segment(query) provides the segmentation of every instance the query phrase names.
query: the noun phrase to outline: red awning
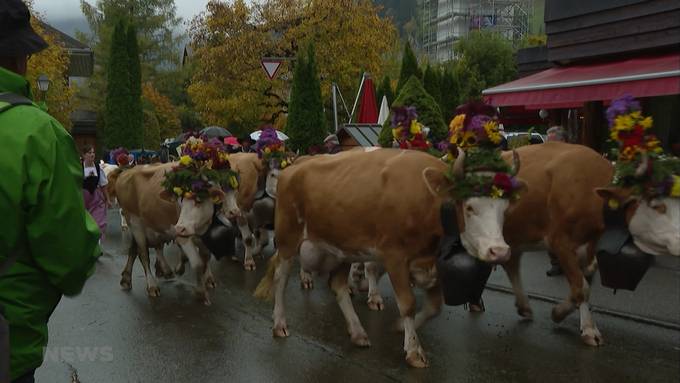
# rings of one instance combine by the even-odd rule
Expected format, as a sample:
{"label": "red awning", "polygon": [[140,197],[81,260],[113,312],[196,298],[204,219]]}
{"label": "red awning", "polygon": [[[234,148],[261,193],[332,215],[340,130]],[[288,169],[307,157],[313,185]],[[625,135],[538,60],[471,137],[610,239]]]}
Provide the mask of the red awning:
{"label": "red awning", "polygon": [[495,106],[523,105],[528,109],[581,107],[586,101],[609,101],[628,93],[635,97],[645,97],[680,94],[680,52],[661,56],[635,58],[623,61],[553,68],[501,85],[482,91],[485,100]]}

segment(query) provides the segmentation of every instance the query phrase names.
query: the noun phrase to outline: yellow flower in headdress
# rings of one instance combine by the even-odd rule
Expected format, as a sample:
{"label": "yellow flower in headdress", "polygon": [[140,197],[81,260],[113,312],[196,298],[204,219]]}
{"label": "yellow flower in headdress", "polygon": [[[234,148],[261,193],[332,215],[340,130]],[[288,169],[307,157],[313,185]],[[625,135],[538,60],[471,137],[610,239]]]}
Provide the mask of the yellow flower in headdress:
{"label": "yellow flower in headdress", "polygon": [[452,120],[449,125],[450,129],[454,131],[463,126],[464,121],[466,116],[465,114],[460,114],[455,116]]}
{"label": "yellow flower in headdress", "polygon": [[417,120],[413,120],[411,123],[410,129],[410,133],[414,135],[420,133],[421,133],[421,124],[418,123]]}
{"label": "yellow flower in headdress", "polygon": [[286,160],[283,160],[280,165],[281,169],[284,169],[288,164]]}
{"label": "yellow flower in headdress", "polygon": [[647,117],[638,123],[645,129],[645,130],[651,128],[653,124],[653,120],[652,117]]}
{"label": "yellow flower in headdress", "polygon": [[183,192],[182,188],[178,187],[174,187],[173,190],[173,191],[177,196],[181,196],[183,193]]}
{"label": "yellow flower in headdress", "polygon": [[184,194],[184,198],[189,199],[191,199],[193,197],[193,193],[191,192],[187,192]]}
{"label": "yellow flower in headdress", "polygon": [[238,189],[238,181],[235,176],[234,177],[233,175],[229,177],[229,183],[233,190],[234,188],[234,190]]}
{"label": "yellow flower in headdress", "polygon": [[191,157],[187,155],[182,155],[184,156],[181,156],[179,161],[181,165],[186,166],[190,165],[192,162],[193,161]]}
{"label": "yellow flower in headdress", "polygon": [[615,120],[615,124],[614,128],[618,130],[631,130],[634,124],[634,121],[630,114],[625,114],[627,115],[621,115],[617,116]]}
{"label": "yellow flower in headdress", "polygon": [[680,198],[680,176],[676,175],[672,175],[673,182],[669,196],[675,198]]}
{"label": "yellow flower in headdress", "polygon": [[492,186],[491,194],[491,198],[502,198],[504,193],[503,190],[495,186]]}
{"label": "yellow flower in headdress", "polygon": [[268,147],[267,147],[264,149],[264,153],[268,154],[271,153],[271,149]]}
{"label": "yellow flower in headdress", "polygon": [[498,144],[502,141],[502,137],[499,131],[498,130],[498,126],[496,122],[497,121],[491,120],[484,124],[484,126],[485,132],[489,139],[492,143],[497,145]]}
{"label": "yellow flower in headdress", "polygon": [[393,138],[396,139],[400,138],[401,134],[401,127],[396,128],[392,129]]}

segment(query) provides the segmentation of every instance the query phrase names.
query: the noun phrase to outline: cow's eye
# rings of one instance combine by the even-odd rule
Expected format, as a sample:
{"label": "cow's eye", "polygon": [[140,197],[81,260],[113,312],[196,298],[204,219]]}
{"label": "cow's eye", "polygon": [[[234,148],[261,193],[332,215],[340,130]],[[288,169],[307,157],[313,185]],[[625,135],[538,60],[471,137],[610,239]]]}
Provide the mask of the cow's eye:
{"label": "cow's eye", "polygon": [[475,212],[474,208],[472,206],[468,205],[467,205],[465,209],[466,213],[470,214],[474,214]]}

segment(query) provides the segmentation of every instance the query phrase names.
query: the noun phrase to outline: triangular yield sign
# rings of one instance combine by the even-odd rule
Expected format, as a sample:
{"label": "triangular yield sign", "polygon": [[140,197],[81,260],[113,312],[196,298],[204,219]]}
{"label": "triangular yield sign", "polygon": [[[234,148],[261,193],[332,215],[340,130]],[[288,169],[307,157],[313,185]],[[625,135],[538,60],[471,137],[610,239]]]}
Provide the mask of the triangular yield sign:
{"label": "triangular yield sign", "polygon": [[276,75],[282,63],[282,61],[273,59],[262,59],[261,62],[262,66],[270,80],[272,80]]}

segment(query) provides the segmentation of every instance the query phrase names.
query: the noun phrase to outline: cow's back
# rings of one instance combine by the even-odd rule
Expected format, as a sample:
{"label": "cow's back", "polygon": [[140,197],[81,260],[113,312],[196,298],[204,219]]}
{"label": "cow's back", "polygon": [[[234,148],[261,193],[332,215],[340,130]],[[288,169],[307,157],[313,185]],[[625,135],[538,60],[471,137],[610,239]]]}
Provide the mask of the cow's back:
{"label": "cow's back", "polygon": [[144,224],[149,228],[159,232],[167,230],[176,223],[179,216],[178,208],[176,203],[162,199],[159,194],[163,191],[162,183],[166,174],[178,163],[165,163],[167,164],[137,166],[122,172],[116,181],[116,193],[120,206],[125,212],[141,218]]}
{"label": "cow's back", "polygon": [[[441,232],[439,220],[439,210],[441,199],[432,195],[425,185],[422,175],[424,169],[430,167],[440,172],[446,171],[446,165],[435,157],[420,152],[384,149],[371,152],[345,152],[334,155],[315,156],[285,169],[281,174],[278,182],[276,216],[276,234],[279,245],[297,246],[299,239],[295,234],[305,230],[308,238],[321,240],[346,251],[363,251],[376,248],[379,252],[393,248],[406,248],[429,252]],[[285,244],[289,240],[295,242]]]}
{"label": "cow's back", "polygon": [[[504,235],[510,246],[542,241],[550,230],[559,230],[565,232],[575,241],[582,243],[589,241],[603,229],[602,218],[602,206],[603,202],[593,189],[608,185],[611,180],[613,169],[609,161],[590,148],[580,145],[553,142],[544,144],[526,146],[517,149],[521,162],[519,177],[528,183],[528,191],[522,195],[516,206],[507,214]],[[503,155],[507,162],[512,160],[512,152],[505,152]]]}

